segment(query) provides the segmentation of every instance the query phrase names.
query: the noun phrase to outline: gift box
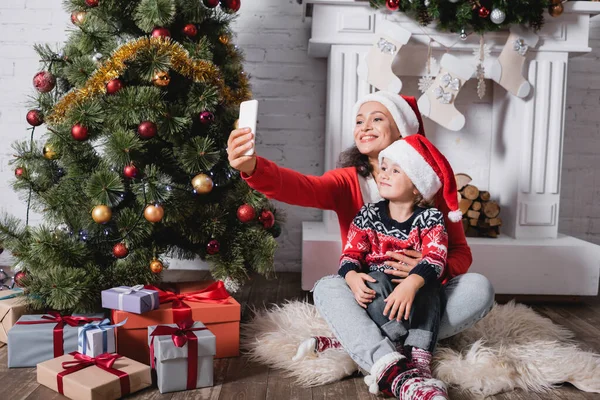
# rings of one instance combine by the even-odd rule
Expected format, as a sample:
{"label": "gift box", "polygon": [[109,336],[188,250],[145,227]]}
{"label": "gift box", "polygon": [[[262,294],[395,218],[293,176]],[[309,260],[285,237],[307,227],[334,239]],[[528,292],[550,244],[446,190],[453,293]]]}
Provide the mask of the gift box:
{"label": "gift box", "polygon": [[[114,310],[112,314],[112,323],[118,323],[128,318],[127,325],[117,328],[117,353],[141,362],[149,363],[149,348],[147,342],[147,328],[152,325],[170,324],[175,322],[175,316],[179,316],[196,321],[201,321],[216,336],[216,353],[215,358],[234,357],[239,355],[239,340],[241,308],[239,303],[227,294],[225,298],[220,300],[211,299],[217,284],[224,291],[223,282],[205,281],[207,282],[186,283],[176,284],[172,290],[180,293],[184,300],[164,303],[156,310],[140,315]],[[185,296],[207,297],[205,302],[187,300]],[[165,297],[165,291],[159,294]]]}
{"label": "gift box", "polygon": [[0,342],[7,343],[8,340],[7,333],[22,315],[26,314],[26,307],[23,301],[22,293],[23,294],[22,289],[17,289],[13,290],[0,290]]}
{"label": "gift box", "polygon": [[23,367],[34,367],[39,363],[78,350],[78,326],[86,323],[103,320],[103,314],[98,314],[83,316],[62,316],[54,311],[44,315],[22,315],[8,333],[8,368]]}
{"label": "gift box", "polygon": [[175,324],[161,325],[148,327],[148,344],[150,348],[151,366],[156,369],[158,389],[162,393],[195,389],[213,385],[213,361],[216,350],[216,338],[201,322],[185,321]]}
{"label": "gift box", "polygon": [[105,308],[124,311],[139,314],[153,310],[159,307],[159,296],[157,291],[148,289],[144,289],[143,285],[138,285],[131,287],[123,286],[101,291],[102,307]]}
{"label": "gift box", "polygon": [[145,388],[151,385],[151,369],[146,365],[116,354],[104,354],[96,358],[89,357],[78,353],[72,353],[37,364],[37,382],[71,399],[78,400],[102,400],[117,399]]}
{"label": "gift box", "polygon": [[124,321],[119,324],[111,325],[109,319],[104,319],[104,320],[86,324],[78,329],[78,352],[91,357],[95,357],[105,353],[115,353],[116,351],[115,329],[119,326],[125,325],[126,321]]}

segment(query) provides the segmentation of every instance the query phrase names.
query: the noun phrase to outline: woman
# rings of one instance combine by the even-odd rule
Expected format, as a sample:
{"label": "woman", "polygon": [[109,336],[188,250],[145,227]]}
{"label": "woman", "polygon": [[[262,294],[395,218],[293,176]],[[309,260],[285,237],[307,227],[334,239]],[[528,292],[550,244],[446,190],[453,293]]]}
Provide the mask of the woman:
{"label": "woman", "polygon": [[[412,134],[424,134],[422,121],[415,99],[386,92],[377,92],[361,98],[354,107],[353,117],[355,146],[341,154],[340,167],[319,177],[304,175],[277,165],[261,157],[243,155],[254,145],[253,136],[248,129],[240,128],[231,132],[228,142],[228,155],[231,166],[241,172],[242,176],[251,187],[269,197],[289,204],[333,210],[337,213],[344,247],[351,221],[364,203],[373,203],[381,200],[376,185],[379,174],[378,153],[394,141]],[[371,278],[365,276],[360,287],[362,294],[354,296],[352,291],[341,276],[331,276],[320,279],[313,288],[315,304],[319,311],[343,346],[358,365],[366,371],[378,371],[382,367],[375,362],[390,359],[389,355],[396,352],[394,345],[382,335],[378,327],[369,317],[364,309],[374,296],[374,292],[363,282]],[[489,280],[480,274],[466,273],[472,261],[471,253],[465,238],[462,225],[446,221],[449,241],[444,293],[446,304],[438,338],[447,338],[471,326],[486,315],[494,304],[494,292]],[[389,273],[402,280],[420,260],[421,253],[414,251],[406,255],[392,254],[396,261],[388,263],[394,268]],[[438,201],[437,206],[446,216],[449,211],[444,201]]]}

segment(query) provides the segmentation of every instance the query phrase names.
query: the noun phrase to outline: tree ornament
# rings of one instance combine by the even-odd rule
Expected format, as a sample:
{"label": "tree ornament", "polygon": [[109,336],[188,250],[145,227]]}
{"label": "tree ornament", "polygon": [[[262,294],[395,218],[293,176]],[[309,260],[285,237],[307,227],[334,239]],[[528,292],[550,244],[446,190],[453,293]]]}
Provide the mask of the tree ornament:
{"label": "tree ornament", "polygon": [[229,13],[233,13],[238,12],[241,6],[241,1],[239,0],[221,0],[220,2],[222,10]]}
{"label": "tree ornament", "polygon": [[92,213],[92,217],[95,222],[99,224],[105,224],[109,222],[112,217],[112,212],[110,208],[108,206],[104,205],[98,205],[93,208]]}
{"label": "tree ornament", "polygon": [[559,4],[554,4],[549,7],[549,13],[552,17],[556,17],[561,16],[564,10],[564,7],[562,3],[557,3]]}
{"label": "tree ornament", "polygon": [[116,78],[115,79],[111,79],[107,84],[106,86],[107,94],[111,95],[116,93],[119,91],[123,88],[123,83],[120,79]]}
{"label": "tree ornament", "polygon": [[220,35],[219,38],[220,43],[224,44],[222,45],[227,45],[229,43],[230,39],[228,35],[224,34],[222,35]]}
{"label": "tree ornament", "polygon": [[26,169],[23,167],[17,167],[15,170],[15,177],[20,178],[24,178],[26,175]]}
{"label": "tree ornament", "polygon": [[154,258],[150,264],[150,269],[153,273],[157,274],[161,273],[164,267],[163,263],[155,258]]}
{"label": "tree ornament", "polygon": [[88,137],[88,128],[80,124],[76,124],[72,127],[71,132],[71,134],[74,139],[78,141],[85,141]]}
{"label": "tree ornament", "polygon": [[171,37],[170,32],[167,28],[161,27],[157,27],[152,30],[151,35],[153,37]]}
{"label": "tree ornament", "polygon": [[214,8],[218,6],[220,0],[203,0],[203,4],[207,7],[210,8]]}
{"label": "tree ornament", "polygon": [[200,122],[204,125],[208,125],[214,122],[214,115],[212,112],[208,111],[204,111],[200,113],[199,118]]}
{"label": "tree ornament", "polygon": [[44,121],[43,115],[41,111],[36,109],[28,111],[28,112],[26,116],[26,119],[28,123],[32,126],[40,126]]}
{"label": "tree ornament", "polygon": [[197,175],[193,178],[191,182],[193,187],[197,193],[202,194],[206,194],[212,191],[214,184],[212,179],[207,175],[202,173]]}
{"label": "tree ornament", "polygon": [[156,124],[150,121],[142,121],[138,126],[138,127],[137,131],[139,136],[143,139],[149,139],[153,138],[156,134],[157,132],[157,128]]}
{"label": "tree ornament", "polygon": [[189,23],[191,24],[186,24],[183,29],[183,34],[190,38],[194,38],[197,35],[198,31],[196,26],[197,25]]}
{"label": "tree ornament", "polygon": [[490,13],[489,9],[483,6],[481,6],[478,11],[478,14],[480,18],[487,18],[490,14]]}
{"label": "tree ornament", "polygon": [[218,253],[220,249],[220,244],[217,240],[213,239],[207,245],[207,253],[211,255],[214,255]]}
{"label": "tree ornament", "polygon": [[456,3],[460,0],[450,0],[448,1],[452,3]]}
{"label": "tree ornament", "polygon": [[128,255],[129,251],[127,247],[124,243],[119,243],[115,244],[112,251],[114,256],[119,259],[125,258]]}
{"label": "tree ornament", "polygon": [[467,39],[467,35],[465,29],[463,28],[462,30],[461,28],[460,39],[464,41]]}
{"label": "tree ornament", "polygon": [[84,11],[74,11],[71,15],[71,21],[74,25],[79,26],[84,23],[87,13]]}
{"label": "tree ornament", "polygon": [[239,207],[237,211],[237,216],[239,220],[243,223],[247,223],[250,222],[255,219],[256,215],[256,213],[254,209],[251,205],[247,204],[244,204]]}
{"label": "tree ornament", "polygon": [[157,71],[153,76],[152,81],[155,86],[160,87],[165,87],[169,85],[170,81],[170,77],[167,71]]}
{"label": "tree ornament", "polygon": [[496,9],[493,9],[490,15],[490,19],[493,23],[497,24],[501,24],[505,21],[506,17],[506,13],[502,10],[498,8],[494,8]]}
{"label": "tree ornament", "polygon": [[41,93],[46,93],[51,91],[55,87],[56,83],[56,79],[54,75],[48,71],[40,71],[34,75],[33,84],[36,90]]}
{"label": "tree ornament", "polygon": [[99,4],[99,0],[85,0],[85,2],[88,6],[93,8],[98,6]]}
{"label": "tree ornament", "polygon": [[263,210],[260,215],[259,220],[263,225],[264,229],[269,229],[273,227],[275,223],[275,221],[274,214],[269,210]]}
{"label": "tree ornament", "polygon": [[274,238],[278,238],[281,234],[282,233],[281,226],[277,224],[275,224],[271,229],[270,231],[272,234]]}
{"label": "tree ornament", "polygon": [[229,294],[238,292],[241,288],[241,286],[240,282],[230,277],[226,277],[226,278],[223,282],[226,290]]}
{"label": "tree ornament", "polygon": [[147,205],[144,211],[144,216],[149,222],[156,223],[161,221],[164,215],[164,210],[162,206],[158,204],[154,204],[156,205]]}
{"label": "tree ornament", "polygon": [[399,8],[400,0],[386,0],[386,6],[389,11],[397,11]]}
{"label": "tree ornament", "polygon": [[13,277],[13,280],[16,286],[19,287],[23,287],[23,279],[25,279],[27,275],[26,274],[24,271],[17,271]]}
{"label": "tree ornament", "polygon": [[52,145],[48,143],[46,143],[43,148],[43,157],[47,159],[48,160],[53,160],[57,158],[58,158],[58,156]]}
{"label": "tree ornament", "polygon": [[137,167],[132,163],[130,163],[124,167],[123,173],[126,178],[132,179],[136,177],[138,175],[139,171]]}

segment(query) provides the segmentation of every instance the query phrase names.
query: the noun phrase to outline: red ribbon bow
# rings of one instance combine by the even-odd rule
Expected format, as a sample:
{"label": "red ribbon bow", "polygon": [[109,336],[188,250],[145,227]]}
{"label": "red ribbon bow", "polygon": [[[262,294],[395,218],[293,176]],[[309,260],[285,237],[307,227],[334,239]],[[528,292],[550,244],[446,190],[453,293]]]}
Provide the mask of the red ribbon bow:
{"label": "red ribbon bow", "polygon": [[198,291],[179,294],[168,291],[164,291],[154,286],[145,286],[146,289],[155,290],[159,292],[159,301],[161,304],[171,302],[173,302],[172,310],[173,312],[173,319],[176,324],[180,321],[192,320],[191,308],[183,301],[212,303],[219,304],[229,304],[228,298],[231,297],[225,288],[223,281],[217,281],[206,288],[202,290]]}
{"label": "red ribbon bow", "polygon": [[116,360],[122,356],[115,354],[102,354],[95,358],[90,357],[77,352],[70,353],[76,360],[63,362],[62,367],[64,370],[57,375],[57,381],[58,391],[60,394],[64,394],[63,383],[64,376],[68,375],[90,366],[95,365],[100,368],[119,377],[121,389],[121,396],[124,396],[130,393],[130,386],[129,375],[125,372],[112,368],[112,367]]}
{"label": "red ribbon bow", "polygon": [[177,327],[172,327],[164,325],[158,325],[150,335],[152,337],[150,347],[151,366],[155,369],[154,344],[154,339],[156,336],[171,335],[174,346],[181,348],[187,343],[188,345],[188,360],[187,383],[187,390],[195,389],[196,385],[198,370],[198,343],[197,336],[192,332],[206,330],[206,327],[198,328],[192,328],[194,322],[190,319],[186,320],[177,322]]}
{"label": "red ribbon bow", "polygon": [[63,329],[65,324],[74,327],[87,323],[95,321],[101,321],[103,318],[94,318],[74,316],[64,316],[57,312],[51,311],[47,315],[43,315],[41,320],[35,321],[19,321],[15,324],[28,325],[50,323],[56,323],[53,331],[54,358],[64,355],[64,343]]}

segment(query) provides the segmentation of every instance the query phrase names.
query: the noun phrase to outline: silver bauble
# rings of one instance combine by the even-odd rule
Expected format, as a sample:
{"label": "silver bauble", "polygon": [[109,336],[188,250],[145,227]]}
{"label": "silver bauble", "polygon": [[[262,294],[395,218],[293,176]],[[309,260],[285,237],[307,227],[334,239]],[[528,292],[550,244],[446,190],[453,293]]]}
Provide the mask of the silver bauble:
{"label": "silver bauble", "polygon": [[505,21],[506,17],[506,13],[502,10],[497,8],[494,8],[491,12],[490,17],[491,21],[496,24],[501,24]]}

